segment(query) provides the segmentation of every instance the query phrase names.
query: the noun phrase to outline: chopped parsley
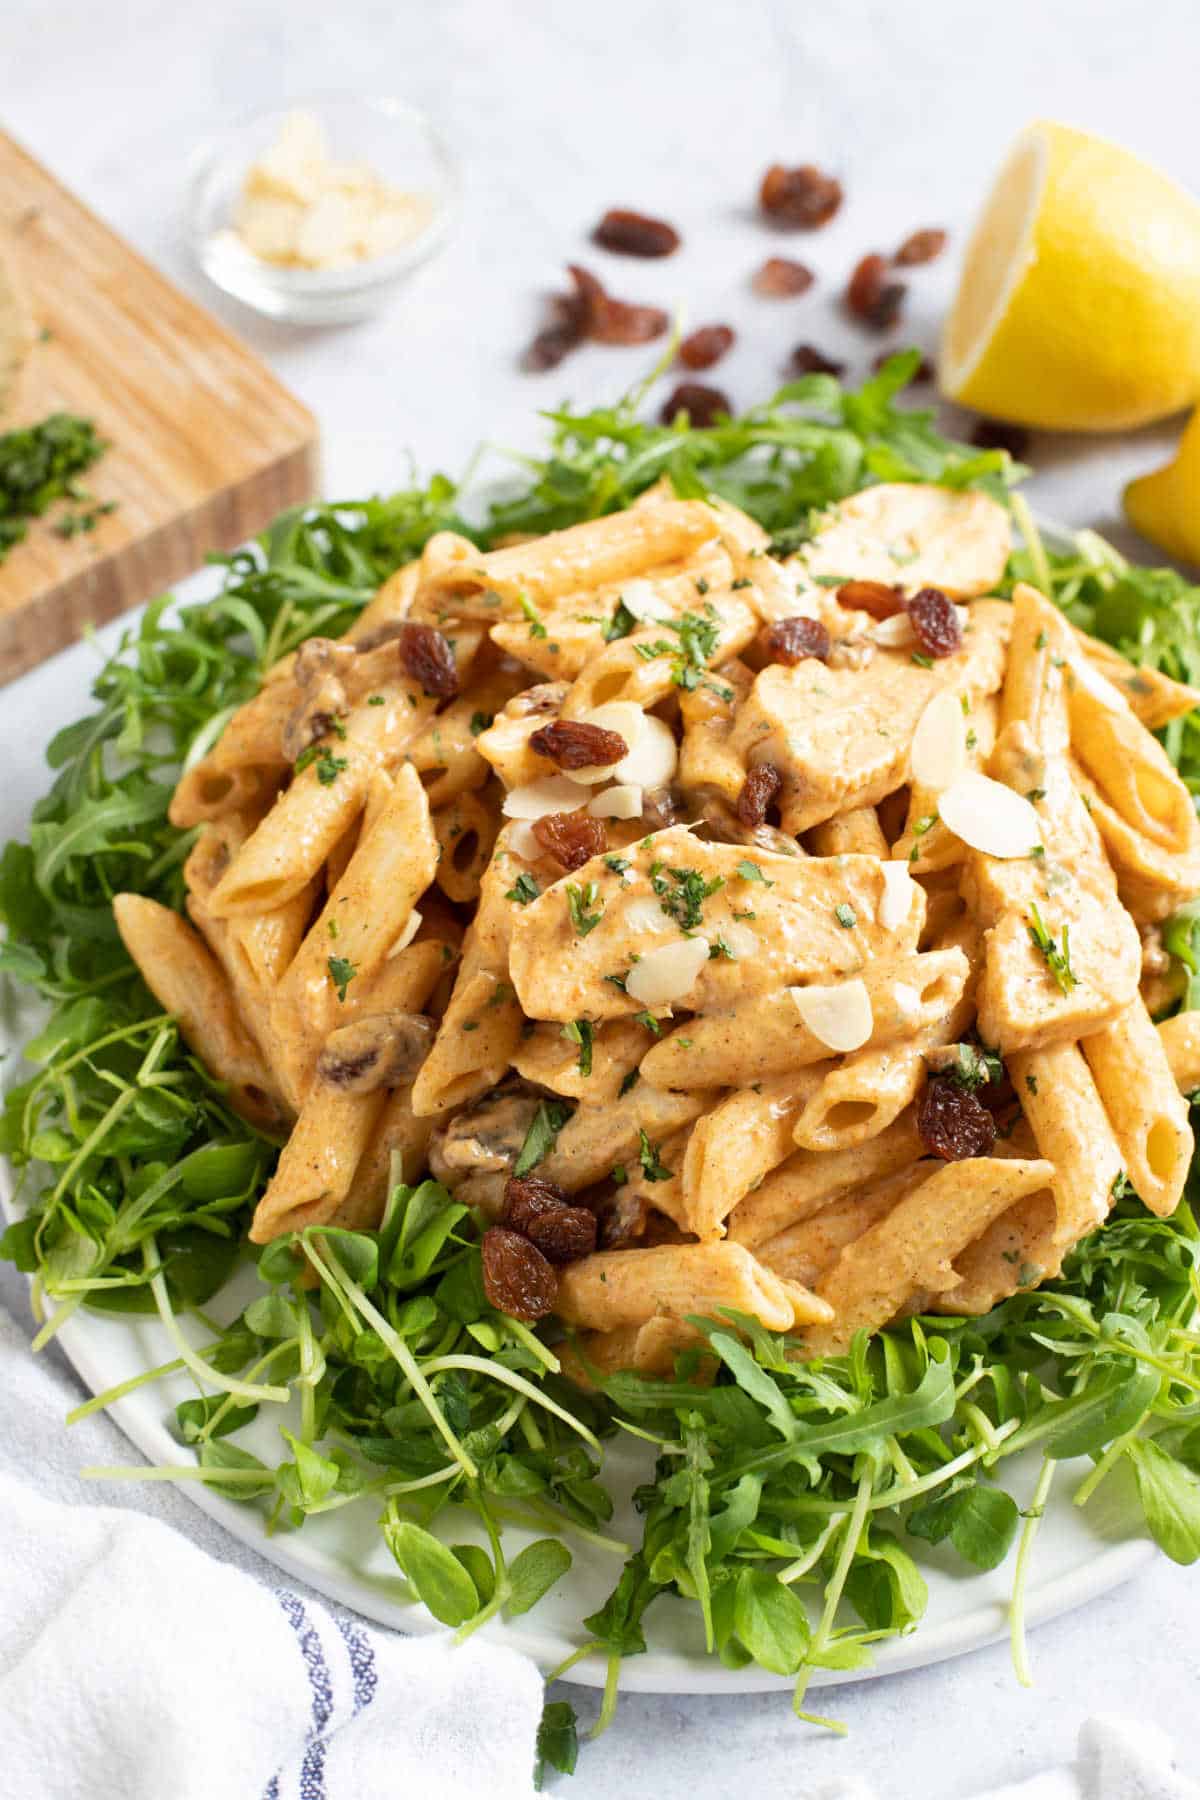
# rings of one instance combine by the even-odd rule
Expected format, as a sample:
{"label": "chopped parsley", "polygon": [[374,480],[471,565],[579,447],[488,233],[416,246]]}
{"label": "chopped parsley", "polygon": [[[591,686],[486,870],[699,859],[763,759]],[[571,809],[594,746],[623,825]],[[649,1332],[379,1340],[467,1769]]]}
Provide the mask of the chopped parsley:
{"label": "chopped parsley", "polygon": [[1064,995],[1069,995],[1078,984],[1078,980],[1070,965],[1069,926],[1064,923],[1061,949],[1044,924],[1036,904],[1032,904],[1030,910],[1030,921],[1027,928],[1032,945],[1042,956],[1051,975]]}
{"label": "chopped parsley", "polygon": [[1035,649],[1039,651],[1045,649],[1047,645],[1047,635],[1044,628],[1039,632],[1035,642]]}
{"label": "chopped parsley", "polygon": [[613,1166],[610,1172],[610,1177],[616,1186],[622,1186],[626,1184],[628,1180],[628,1174],[625,1166],[621,1164]]}
{"label": "chopped parsley", "polygon": [[622,875],[632,867],[630,860],[615,854],[611,854],[604,857],[605,866],[615,874]]}
{"label": "chopped parsley", "polygon": [[920,852],[920,841],[938,822],[938,814],[934,813],[920,817],[912,826],[912,834],[915,841],[909,855],[908,862],[913,863],[918,859]]}
{"label": "chopped parsley", "polygon": [[857,925],[857,916],[853,908],[848,903],[841,903],[834,908],[834,915],[841,927],[851,929]]}
{"label": "chopped parsley", "polygon": [[661,1162],[658,1147],[653,1144],[644,1129],[639,1129],[639,1160],[647,1181],[658,1182],[671,1179],[673,1172]]}
{"label": "chopped parsley", "polygon": [[1027,1089],[1031,1095],[1036,1096],[1038,1092],[1038,1082],[1036,1076],[1028,1073],[1025,1079],[1025,1084]]}
{"label": "chopped parsley", "polygon": [[702,597],[709,592],[710,585],[708,581],[704,576],[696,579],[694,585],[697,593]]}
{"label": "chopped parsley", "polygon": [[554,1146],[559,1133],[571,1116],[572,1108],[565,1103],[557,1100],[542,1100],[524,1138],[513,1172],[516,1177],[523,1176],[540,1163]]}
{"label": "chopped parsley", "polygon": [[339,1002],[345,1002],[347,988],[358,972],[356,966],[348,959],[332,954],[327,960],[327,966],[330,978],[337,992]]}
{"label": "chopped parsley", "polygon": [[610,621],[605,624],[602,635],[606,644],[629,636],[636,628],[639,622],[626,605],[623,599],[620,598]]}
{"label": "chopped parsley", "polygon": [[[600,900],[598,884],[593,881],[581,887],[578,883],[567,883],[566,892],[571,920],[577,936],[587,936],[601,920],[604,903]],[[596,911],[588,911],[593,907],[597,907]]]}
{"label": "chopped parsley", "polygon": [[933,669],[933,659],[923,652],[915,651],[911,655],[911,662],[916,665],[926,669]]}
{"label": "chopped parsley", "polygon": [[328,922],[327,929],[328,935],[331,939],[336,940],[339,934],[339,923],[336,917],[331,917]]}
{"label": "chopped parsley", "polygon": [[659,861],[650,866],[650,880],[653,891],[659,897],[662,910],[686,933],[690,933],[701,924],[703,916],[703,902],[724,885],[724,878],[717,876],[706,882],[700,870],[688,868],[669,868]]}
{"label": "chopped parsley", "polygon": [[[666,628],[677,633],[678,645],[662,638],[634,647],[641,660],[651,661],[665,655],[672,659],[671,682],[689,692],[697,687],[719,643],[720,621],[714,607],[709,603],[702,614],[686,611],[678,621],[666,621]],[[712,684],[719,693],[724,691]]]}
{"label": "chopped parsley", "polygon": [[738,863],[736,870],[737,875],[743,880],[760,883],[768,887],[773,886],[774,882],[766,877],[759,866],[750,860],[744,859]]}
{"label": "chopped parsley", "polygon": [[717,960],[722,958],[735,961],[732,951],[723,937],[719,933],[709,948],[709,960]]}
{"label": "chopped parsley", "polygon": [[660,1034],[660,1023],[657,1017],[646,1009],[634,1015],[634,1022],[641,1025],[650,1031],[656,1036]]}
{"label": "chopped parsley", "polygon": [[472,715],[469,726],[471,736],[476,737],[490,728],[494,722],[494,714],[476,710]]}
{"label": "chopped parsley", "polygon": [[1125,1171],[1121,1168],[1114,1177],[1110,1190],[1114,1202],[1133,1196],[1135,1192],[1133,1185]]}
{"label": "chopped parsley", "polygon": [[369,696],[367,704],[373,707],[377,707],[386,704],[386,697],[382,694],[374,694]]}
{"label": "chopped parsley", "polygon": [[524,906],[529,904],[540,896],[540,889],[535,879],[526,870],[518,875],[512,888],[506,892],[506,898]]}
{"label": "chopped parsley", "polygon": [[529,636],[534,639],[546,639],[548,635],[547,630],[540,617],[534,604],[525,593],[521,593],[518,597],[522,612],[529,623]]}
{"label": "chopped parsley", "polygon": [[733,581],[730,585],[731,591],[739,591],[751,587],[753,584],[751,578],[746,577],[742,577]]}
{"label": "chopped parsley", "polygon": [[294,766],[295,773],[299,774],[311,765],[315,765],[316,778],[322,786],[330,786],[335,782],[339,774],[349,766],[346,758],[335,756],[327,745],[314,744],[305,749],[296,760]]}
{"label": "chopped parsley", "polygon": [[624,1097],[637,1083],[640,1077],[640,1072],[637,1067],[633,1067],[623,1078],[619,1090],[619,1097]]}
{"label": "chopped parsley", "polygon": [[974,727],[968,730],[965,741],[967,750],[972,751],[977,747],[978,741],[978,737]]}
{"label": "chopped parsley", "polygon": [[579,1052],[576,1064],[582,1077],[589,1077],[592,1071],[593,1059],[594,1030],[592,1023],[586,1020],[576,1020],[564,1025],[562,1029],[563,1037],[576,1044]]}
{"label": "chopped parsley", "polygon": [[983,1086],[1000,1083],[1004,1077],[1004,1065],[999,1055],[995,1052],[965,1042],[955,1045],[956,1060],[944,1070],[957,1087],[968,1093],[974,1094]]}

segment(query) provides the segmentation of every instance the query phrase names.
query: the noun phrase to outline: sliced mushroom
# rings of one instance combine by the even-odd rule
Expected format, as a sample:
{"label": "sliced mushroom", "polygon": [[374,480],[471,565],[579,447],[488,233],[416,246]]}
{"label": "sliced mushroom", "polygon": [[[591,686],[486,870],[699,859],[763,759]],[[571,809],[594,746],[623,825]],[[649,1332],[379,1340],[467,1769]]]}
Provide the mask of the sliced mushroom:
{"label": "sliced mushroom", "polygon": [[319,1078],[348,1092],[363,1093],[413,1080],[432,1044],[435,1029],[433,1021],[424,1015],[397,1011],[366,1016],[334,1031],[327,1039],[316,1064]]}
{"label": "sliced mushroom", "polygon": [[436,1177],[455,1187],[469,1174],[507,1174],[516,1161],[542,1096],[523,1082],[509,1081],[457,1116],[443,1131],[436,1134],[430,1149],[430,1168]]}
{"label": "sliced mushroom", "polygon": [[665,829],[678,821],[681,813],[682,802],[678,791],[672,788],[665,787],[646,791],[643,796],[642,819],[650,829],[655,831]]}
{"label": "sliced mushroom", "polygon": [[710,794],[700,799],[701,817],[711,836],[717,842],[742,845],[789,856],[797,855],[797,841],[777,828],[765,823],[755,826],[747,826],[739,820],[733,808],[721,796]]}

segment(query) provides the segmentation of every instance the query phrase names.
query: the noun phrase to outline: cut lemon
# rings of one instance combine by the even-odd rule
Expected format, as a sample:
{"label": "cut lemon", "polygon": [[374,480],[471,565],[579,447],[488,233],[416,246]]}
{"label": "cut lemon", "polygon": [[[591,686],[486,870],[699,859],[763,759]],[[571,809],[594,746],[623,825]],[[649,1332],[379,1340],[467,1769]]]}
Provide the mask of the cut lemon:
{"label": "cut lemon", "polygon": [[1160,468],[1127,484],[1123,497],[1125,512],[1131,524],[1150,541],[1177,559],[1200,565],[1200,409],[1193,414],[1172,461]]}
{"label": "cut lemon", "polygon": [[1097,431],[1133,427],[1167,415],[1200,397],[1200,205],[1172,181],[1117,145],[1055,122],[1038,122],[1021,134],[995,184],[968,244],[960,284],[939,352],[941,388],[950,398],[995,417],[1043,428]]}

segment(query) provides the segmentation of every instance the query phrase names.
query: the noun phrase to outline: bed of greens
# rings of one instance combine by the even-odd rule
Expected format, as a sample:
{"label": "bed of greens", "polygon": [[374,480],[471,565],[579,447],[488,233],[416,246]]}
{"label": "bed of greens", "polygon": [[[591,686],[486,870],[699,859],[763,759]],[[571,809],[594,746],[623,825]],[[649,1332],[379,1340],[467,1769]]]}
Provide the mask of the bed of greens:
{"label": "bed of greens", "polygon": [[[135,973],[112,923],[111,896],[130,889],[181,907],[183,862],[195,835],[169,826],[165,809],[181,763],[202,753],[272,661],[310,635],[342,632],[386,576],[444,527],[486,543],[512,531],[542,532],[618,508],[665,474],[683,496],[717,492],[747,508],[786,549],[803,541],[810,512],[874,480],[929,480],[1009,498],[1026,538],[1009,571],[1046,587],[1074,620],[1138,660],[1200,682],[1200,592],[1176,573],[1133,568],[1088,532],[1067,555],[1043,547],[1014,486],[1023,473],[1002,451],[976,451],[938,436],[929,414],[896,405],[919,360],[907,352],[854,392],[812,375],[741,418],[703,430],[644,423],[639,392],[611,410],[550,413],[547,454],[523,459],[481,516],[446,476],[386,497],[293,511],[226,564],[223,592],[200,605],[152,604],[95,680],[93,713],[57,734],[46,753],[54,778],[28,830],[0,859],[1,970],[43,996],[49,1018],[25,1050],[30,1075],[7,1094],[0,1145],[19,1173],[23,1217],[0,1238],[0,1251],[31,1275],[42,1344],[80,1307],[159,1314],[178,1356],[143,1381],[188,1368],[198,1391],[175,1411],[183,1478],[261,1507],[273,1530],[346,1505],[369,1506],[414,1595],[460,1635],[527,1610],[570,1569],[572,1540],[611,1545],[615,1578],[608,1602],[579,1624],[580,1652],[610,1659],[600,1725],[613,1715],[622,1660],[645,1650],[657,1595],[673,1590],[699,1609],[708,1646],[725,1664],[794,1677],[797,1713],[814,1670],[864,1667],[877,1641],[916,1628],[927,1601],[921,1548],[945,1541],[968,1565],[991,1570],[1015,1548],[1012,1632],[1017,1673],[1027,1681],[1021,1600],[1039,1515],[1063,1459],[1092,1459],[1075,1499],[1084,1504],[1119,1467],[1133,1476],[1150,1533],[1181,1564],[1200,1556],[1200,1236],[1190,1204],[1158,1221],[1127,1193],[1106,1228],[1073,1252],[1060,1279],[976,1319],[918,1318],[817,1364],[788,1361],[788,1343],[738,1315],[703,1325],[721,1372],[713,1386],[693,1381],[694,1351],[671,1381],[617,1375],[588,1397],[563,1379],[551,1340],[493,1312],[482,1293],[477,1220],[436,1183],[396,1187],[377,1232],[314,1229],[276,1242],[257,1257],[258,1294],[229,1328],[184,1332],[251,1254],[243,1233],[277,1149],[233,1113]],[[643,1540],[631,1548],[611,1539],[603,1445],[619,1431],[647,1439],[647,1480],[636,1496]],[[238,1445],[240,1427],[292,1397],[300,1406],[272,1464]],[[1200,1005],[1200,920],[1185,911],[1165,935],[1189,976],[1182,1005]],[[1200,792],[1200,721],[1194,716],[1166,728],[1165,745],[1193,793]],[[1034,1447],[1044,1460],[1033,1504],[1022,1513],[1004,1485],[1008,1459]],[[547,1709],[541,1748],[547,1767],[574,1763],[574,1724],[563,1704]],[[454,1511],[471,1509],[491,1548],[455,1543]],[[516,1556],[506,1550],[506,1524],[543,1534]]]}

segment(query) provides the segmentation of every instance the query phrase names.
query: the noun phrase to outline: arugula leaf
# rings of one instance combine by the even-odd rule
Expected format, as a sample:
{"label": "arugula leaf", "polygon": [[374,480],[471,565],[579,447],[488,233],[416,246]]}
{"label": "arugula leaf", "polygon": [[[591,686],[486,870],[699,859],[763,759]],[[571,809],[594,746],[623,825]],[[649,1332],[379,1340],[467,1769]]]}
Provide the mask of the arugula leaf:
{"label": "arugula leaf", "polygon": [[571,1108],[564,1102],[547,1100],[541,1102],[523,1141],[513,1172],[516,1177],[523,1176],[540,1163],[554,1146],[559,1133],[571,1115]]}

